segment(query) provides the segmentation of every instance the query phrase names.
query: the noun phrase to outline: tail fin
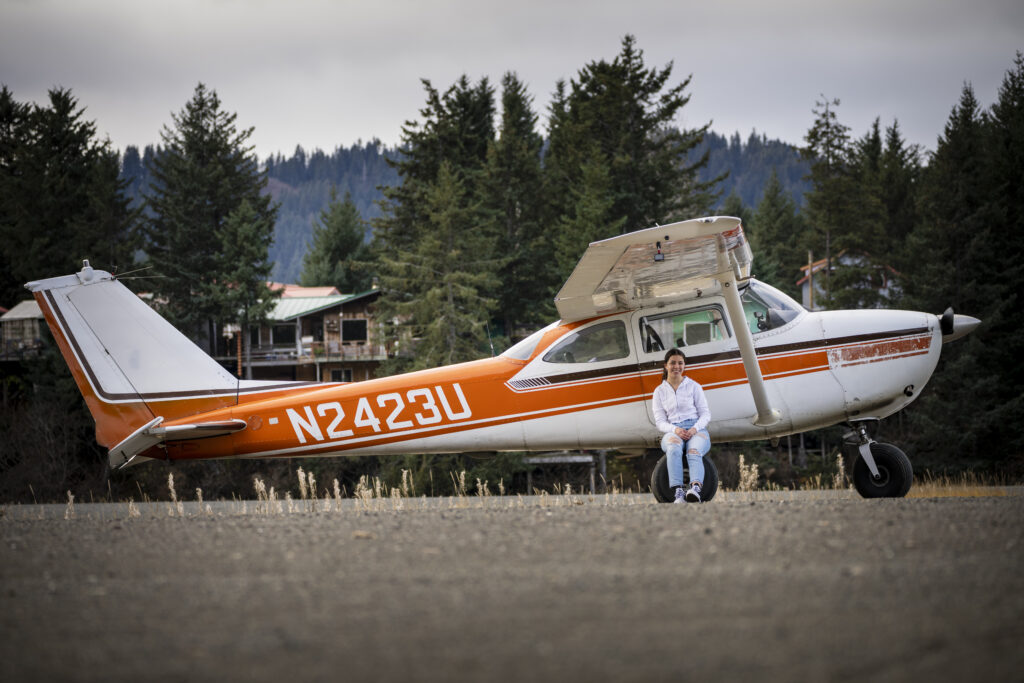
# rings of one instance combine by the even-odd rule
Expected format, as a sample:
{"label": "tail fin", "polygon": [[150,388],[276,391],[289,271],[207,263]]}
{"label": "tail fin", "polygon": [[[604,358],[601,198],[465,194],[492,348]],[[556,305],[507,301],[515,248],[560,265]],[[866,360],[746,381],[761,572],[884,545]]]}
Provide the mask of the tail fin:
{"label": "tail fin", "polygon": [[235,404],[239,388],[239,381],[106,271],[93,270],[85,260],[82,270],[76,274],[30,282],[26,286],[34,295],[96,423],[96,439],[102,446],[111,448],[148,425]]}

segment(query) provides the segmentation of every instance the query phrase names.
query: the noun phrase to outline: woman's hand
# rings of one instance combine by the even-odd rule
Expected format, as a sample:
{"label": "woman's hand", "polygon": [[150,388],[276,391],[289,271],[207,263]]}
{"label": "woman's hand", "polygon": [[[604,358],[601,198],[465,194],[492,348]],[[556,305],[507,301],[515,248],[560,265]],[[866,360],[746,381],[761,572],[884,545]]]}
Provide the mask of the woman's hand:
{"label": "woman's hand", "polygon": [[698,431],[693,427],[686,429],[675,427],[675,434],[684,440],[688,440],[695,436]]}

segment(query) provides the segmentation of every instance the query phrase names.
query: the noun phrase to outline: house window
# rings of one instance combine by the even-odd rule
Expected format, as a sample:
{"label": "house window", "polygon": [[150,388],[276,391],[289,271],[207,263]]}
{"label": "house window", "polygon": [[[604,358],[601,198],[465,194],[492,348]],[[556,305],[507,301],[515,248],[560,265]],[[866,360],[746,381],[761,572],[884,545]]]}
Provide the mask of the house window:
{"label": "house window", "polygon": [[294,324],[284,324],[280,325],[275,325],[272,330],[273,338],[273,342],[275,345],[294,344],[296,340],[296,329]]}
{"label": "house window", "polygon": [[367,332],[367,319],[342,319],[342,341],[347,343],[362,342],[366,342],[368,337]]}
{"label": "house window", "polygon": [[331,369],[331,382],[352,382],[352,370],[349,368],[343,368],[341,369]]}

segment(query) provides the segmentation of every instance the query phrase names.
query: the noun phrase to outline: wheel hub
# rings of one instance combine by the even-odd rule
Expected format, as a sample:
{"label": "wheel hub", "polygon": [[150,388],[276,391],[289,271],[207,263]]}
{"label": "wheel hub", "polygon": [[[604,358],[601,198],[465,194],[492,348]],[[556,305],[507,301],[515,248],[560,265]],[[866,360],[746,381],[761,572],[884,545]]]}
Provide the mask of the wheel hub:
{"label": "wheel hub", "polygon": [[890,479],[890,474],[888,468],[880,465],[878,467],[878,476],[872,476],[872,483],[877,486],[884,486],[888,484]]}

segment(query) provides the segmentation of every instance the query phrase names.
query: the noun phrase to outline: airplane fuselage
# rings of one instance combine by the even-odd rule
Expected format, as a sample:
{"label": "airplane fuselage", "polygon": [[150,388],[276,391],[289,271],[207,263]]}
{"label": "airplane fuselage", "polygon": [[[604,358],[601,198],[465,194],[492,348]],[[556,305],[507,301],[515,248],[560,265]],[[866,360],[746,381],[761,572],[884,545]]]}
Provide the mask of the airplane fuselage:
{"label": "airplane fuselage", "polygon": [[[757,426],[753,419],[756,411],[735,339],[717,312],[725,305],[712,295],[668,311],[643,309],[546,328],[502,356],[467,363],[355,383],[273,388],[238,395],[239,404],[198,414],[180,405],[178,422],[242,420],[247,428],[219,438],[166,442],[164,452],[146,452],[144,456],[177,459],[224,457],[270,457],[605,448],[656,448],[660,438],[651,409],[651,395],[661,380],[664,353],[674,342],[652,343],[644,332],[660,326],[664,334],[687,334],[684,317],[704,312],[711,323],[704,325],[696,342],[681,345],[688,357],[687,374],[704,387],[712,416],[709,431],[715,442],[772,438],[852,420],[891,415],[914,399],[931,376],[939,357],[942,336],[936,315],[902,311],[853,311],[809,312],[796,308],[787,320],[752,334],[769,399],[781,417],[774,425]],[[573,349],[585,351],[590,357],[574,356]],[[208,399],[192,399],[197,409]]]}

